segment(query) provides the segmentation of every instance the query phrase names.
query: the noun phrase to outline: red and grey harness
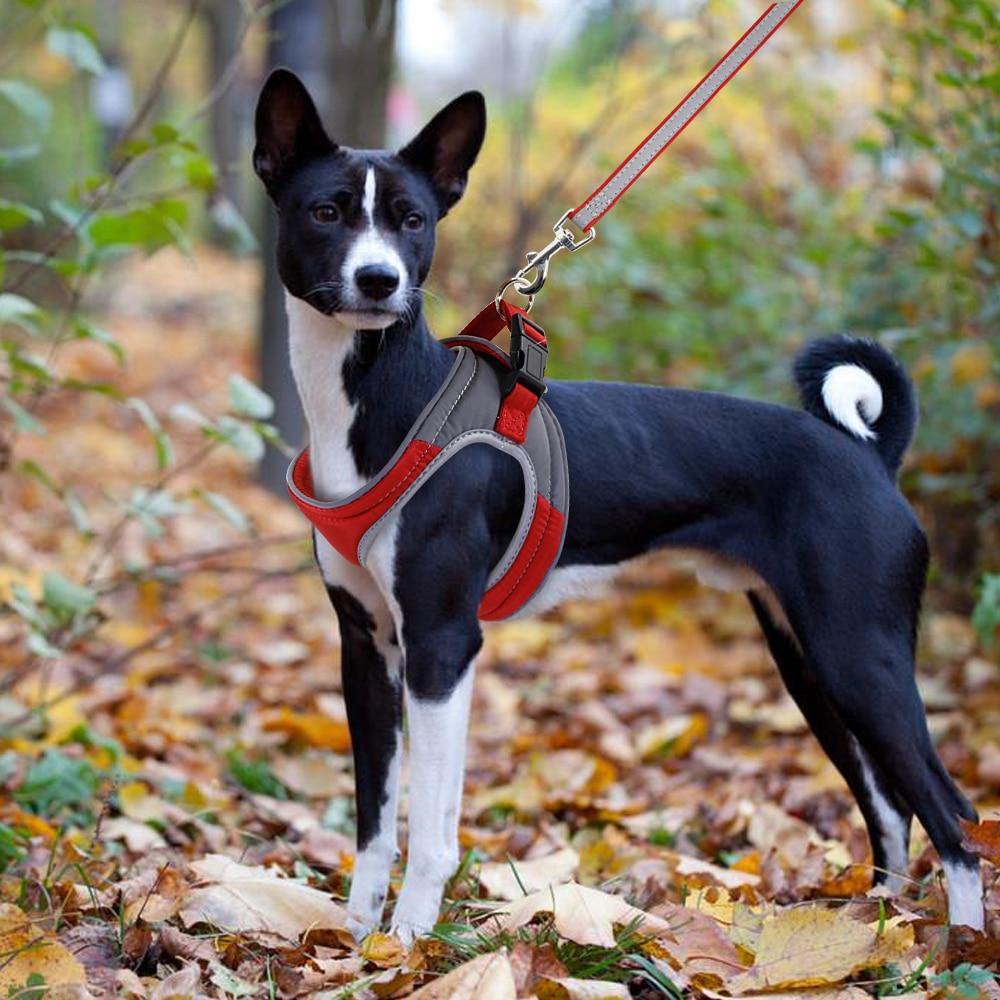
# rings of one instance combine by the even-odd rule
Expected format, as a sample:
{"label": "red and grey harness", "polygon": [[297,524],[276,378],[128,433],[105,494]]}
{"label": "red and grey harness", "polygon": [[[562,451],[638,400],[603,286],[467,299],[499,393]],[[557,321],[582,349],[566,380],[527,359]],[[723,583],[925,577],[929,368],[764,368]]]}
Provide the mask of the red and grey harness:
{"label": "red and grey harness", "polygon": [[[556,417],[542,399],[547,346],[543,331],[526,318],[526,313],[503,300],[504,291],[512,286],[528,299],[528,308],[545,282],[551,258],[563,250],[576,251],[594,241],[596,223],[796,11],[805,0],[773,3],[706,75],[589,197],[554,225],[555,238],[540,251],[528,254],[528,264],[502,285],[496,299],[471,322],[460,336],[445,342],[456,350],[456,359],[448,379],[414,425],[392,460],[367,487],[343,501],[319,502],[313,496],[307,449],[289,467],[288,485],[293,499],[320,533],[348,560],[362,566],[373,541],[391,513],[401,508],[439,467],[467,444],[487,444],[517,458],[525,475],[525,506],[514,538],[491,575],[478,611],[482,620],[499,620],[513,615],[536,593],[560,555],[565,535],[568,503],[568,472],[563,438]],[[509,356],[490,342],[507,325],[512,332]],[[577,237],[565,223],[570,222],[585,235]]]}
{"label": "red and grey harness", "polygon": [[[542,398],[547,347],[544,333],[518,309],[502,301],[499,309],[491,302],[459,336],[444,342],[456,352],[454,364],[442,387],[421,414],[392,459],[363,489],[343,500],[324,502],[314,498],[307,448],[290,465],[287,478],[290,495],[319,533],[349,561],[363,566],[374,541],[393,513],[401,509],[443,464],[469,444],[487,444],[517,459],[525,479],[524,506],[518,527],[500,562],[493,569],[478,610],[481,620],[500,620],[515,614],[536,593],[559,558],[565,536],[569,494],[567,461],[564,442],[557,419]],[[509,355],[490,341],[507,325],[511,331],[511,350]]]}

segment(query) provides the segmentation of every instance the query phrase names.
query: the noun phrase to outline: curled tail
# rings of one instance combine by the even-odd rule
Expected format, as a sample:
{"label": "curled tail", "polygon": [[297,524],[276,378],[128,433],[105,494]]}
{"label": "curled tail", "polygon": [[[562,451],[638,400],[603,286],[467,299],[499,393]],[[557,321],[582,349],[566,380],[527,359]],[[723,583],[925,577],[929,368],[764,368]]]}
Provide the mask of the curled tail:
{"label": "curled tail", "polygon": [[812,415],[874,446],[891,475],[895,476],[916,428],[918,412],[914,388],[908,375],[890,353],[872,340],[837,336],[809,342],[795,359],[794,374],[803,406]]}

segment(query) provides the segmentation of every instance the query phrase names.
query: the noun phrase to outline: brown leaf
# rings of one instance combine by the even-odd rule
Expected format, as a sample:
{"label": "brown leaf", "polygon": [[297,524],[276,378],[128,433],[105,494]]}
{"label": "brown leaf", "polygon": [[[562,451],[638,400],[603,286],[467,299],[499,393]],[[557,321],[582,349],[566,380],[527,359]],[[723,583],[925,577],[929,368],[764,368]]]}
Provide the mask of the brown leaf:
{"label": "brown leaf", "polygon": [[265,868],[244,866],[222,855],[211,855],[190,865],[202,884],[188,892],[180,912],[181,919],[188,927],[202,922],[229,931],[268,932],[293,940],[311,929],[340,929],[346,927],[346,912],[324,893],[289,879],[281,878]]}
{"label": "brown leaf", "polygon": [[571,848],[564,848],[543,857],[522,861],[484,863],[479,870],[478,880],[492,899],[515,900],[523,898],[525,894],[571,880],[580,862],[579,854]]}
{"label": "brown leaf", "polygon": [[149,1000],[196,1000],[201,976],[199,965],[192,963],[162,980],[152,991],[149,995]]}
{"label": "brown leaf", "polygon": [[505,949],[482,955],[413,993],[412,1000],[516,1000],[515,985],[510,963]]}
{"label": "brown leaf", "polygon": [[651,934],[670,934],[670,928],[666,921],[648,914],[632,906],[620,897],[573,883],[569,883],[542,890],[495,910],[503,929],[512,930],[525,925],[540,913],[553,912],[556,930],[564,937],[579,944],[613,947],[615,943],[614,925],[623,926],[636,921],[639,930]]}
{"label": "brown leaf", "polygon": [[966,821],[961,821],[965,833],[963,841],[966,848],[980,855],[995,865],[1000,866],[1000,820],[984,820],[977,824]]}
{"label": "brown leaf", "polygon": [[668,902],[664,902],[650,910],[651,914],[662,918],[670,925],[672,937],[661,939],[656,943],[678,965],[688,978],[699,977],[699,985],[710,980],[717,985],[739,970],[743,964],[735,947],[723,928],[712,916],[697,909]]}
{"label": "brown leaf", "polygon": [[527,941],[518,940],[511,951],[510,962],[518,996],[530,993],[539,978],[561,979],[569,975],[568,970],[558,957],[552,944],[548,943],[540,946]]}

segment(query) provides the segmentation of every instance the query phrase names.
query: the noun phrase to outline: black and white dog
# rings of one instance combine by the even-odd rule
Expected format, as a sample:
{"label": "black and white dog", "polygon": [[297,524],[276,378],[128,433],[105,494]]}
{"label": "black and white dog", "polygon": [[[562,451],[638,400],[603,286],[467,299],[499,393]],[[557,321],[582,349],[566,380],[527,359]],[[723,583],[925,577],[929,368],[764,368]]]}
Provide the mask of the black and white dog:
{"label": "black and white dog", "polygon": [[[894,481],[918,415],[910,380],[887,352],[870,342],[843,337],[813,343],[800,356],[794,371],[806,412],[716,394],[621,384],[552,381],[547,398],[565,434],[571,480],[571,507],[563,556],[530,610],[591,590],[632,559],[665,546],[705,555],[705,580],[747,592],[787,687],[857,799],[869,829],[878,880],[897,888],[906,872],[911,818],[916,814],[934,842],[948,878],[951,922],[983,927],[982,887],[978,861],[963,849],[959,819],[976,815],[935,754],[914,679],[915,634],[928,557],[925,537]],[[485,134],[485,106],[478,92],[458,96],[398,153],[341,148],[326,135],[309,94],[293,73],[279,69],[266,82],[257,107],[254,165],[279,213],[278,268],[287,292],[291,362],[309,425],[314,490],[318,499],[337,500],[358,490],[385,465],[452,367],[453,353],[433,338],[421,313],[421,288],[433,259],[436,224],[460,198]],[[411,775],[407,867],[391,926],[406,941],[434,926],[445,883],[455,870],[473,663],[482,641],[477,609],[489,574],[513,535],[522,509],[523,480],[518,465],[488,446],[472,446],[441,468],[379,536],[363,570],[348,562],[317,534],[316,557],[341,626],[343,685],[355,758],[358,850],[348,908],[357,934],[379,924],[397,846],[396,822],[404,701],[407,711]]]}

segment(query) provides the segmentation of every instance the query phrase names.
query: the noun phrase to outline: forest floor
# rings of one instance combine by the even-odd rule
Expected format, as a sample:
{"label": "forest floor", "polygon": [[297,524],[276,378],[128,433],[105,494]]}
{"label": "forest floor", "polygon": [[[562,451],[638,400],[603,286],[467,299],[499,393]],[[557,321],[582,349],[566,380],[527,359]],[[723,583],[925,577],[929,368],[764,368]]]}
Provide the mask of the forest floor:
{"label": "forest floor", "polygon": [[[654,560],[605,595],[538,618],[490,627],[477,673],[461,834],[464,855],[435,934],[408,951],[385,933],[355,943],[343,925],[353,858],[352,780],[334,618],[310,562],[304,524],[289,503],[254,486],[245,462],[220,449],[187,468],[202,444],[196,428],[164,418],[178,454],[169,487],[186,498],[157,538],[135,517],[109,536],[120,514],[112,499],[158,482],[148,429],[105,399],[62,398],[46,410],[47,436],[23,440],[16,457],[57,468],[91,511],[101,543],[80,536],[35,479],[17,476],[5,488],[0,544],[0,591],[19,582],[37,591],[47,570],[78,580],[103,547],[94,577],[105,621],[87,645],[55,659],[29,660],[18,620],[0,616],[0,870],[0,996],[271,997],[459,997],[796,996],[1000,996],[991,974],[1000,963],[1000,675],[963,617],[928,611],[921,639],[920,682],[941,756],[988,820],[968,834],[983,855],[990,934],[947,928],[941,871],[922,831],[916,830],[906,891],[896,897],[871,892],[870,856],[858,810],[784,691],[744,599],[702,590],[685,571]],[[129,353],[126,372],[96,344],[72,345],[66,362],[82,378],[109,378],[165,416],[179,402],[223,413],[229,373],[251,374],[257,287],[256,266],[199,250],[193,262],[169,253],[122,267],[96,309]],[[251,523],[241,531],[239,512],[205,500],[205,490],[228,499]]]}

